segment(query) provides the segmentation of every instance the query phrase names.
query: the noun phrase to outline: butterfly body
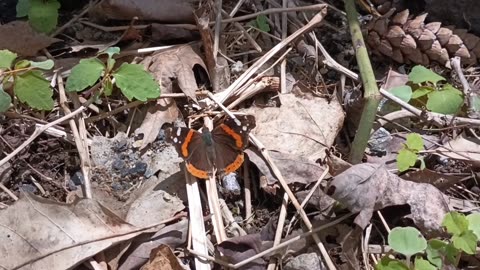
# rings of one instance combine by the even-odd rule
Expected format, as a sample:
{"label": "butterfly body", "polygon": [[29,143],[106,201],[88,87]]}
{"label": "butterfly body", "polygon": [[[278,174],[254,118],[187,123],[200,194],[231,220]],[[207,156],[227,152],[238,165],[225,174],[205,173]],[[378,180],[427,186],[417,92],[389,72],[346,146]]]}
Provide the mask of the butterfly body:
{"label": "butterfly body", "polygon": [[239,116],[235,119],[227,117],[224,122],[216,126],[211,133],[205,126],[201,132],[188,128],[176,127],[170,128],[166,130],[166,138],[167,142],[172,143],[181,157],[186,161],[187,170],[193,175],[199,178],[207,179],[211,176],[215,168],[222,173],[229,173],[235,171],[242,165],[244,158],[243,151],[248,141],[248,134],[255,126],[255,120],[253,116],[249,115]]}

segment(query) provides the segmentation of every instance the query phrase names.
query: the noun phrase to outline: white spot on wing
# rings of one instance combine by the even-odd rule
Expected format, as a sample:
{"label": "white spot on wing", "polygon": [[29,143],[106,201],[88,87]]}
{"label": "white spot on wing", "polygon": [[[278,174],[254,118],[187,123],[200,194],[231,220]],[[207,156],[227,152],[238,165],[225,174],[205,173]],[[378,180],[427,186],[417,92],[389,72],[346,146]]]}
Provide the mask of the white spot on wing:
{"label": "white spot on wing", "polygon": [[181,128],[178,128],[176,134],[178,136],[182,135],[181,134]]}
{"label": "white spot on wing", "polygon": [[173,139],[174,143],[177,143],[178,139],[176,137]]}
{"label": "white spot on wing", "polygon": [[247,131],[247,126],[243,126],[242,129],[243,131]]}

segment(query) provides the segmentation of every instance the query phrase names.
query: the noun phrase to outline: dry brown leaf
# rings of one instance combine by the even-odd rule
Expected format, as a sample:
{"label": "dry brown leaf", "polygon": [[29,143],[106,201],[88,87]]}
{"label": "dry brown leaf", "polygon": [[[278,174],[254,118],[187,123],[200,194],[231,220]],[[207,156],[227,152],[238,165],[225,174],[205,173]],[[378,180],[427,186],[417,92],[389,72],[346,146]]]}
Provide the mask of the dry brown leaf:
{"label": "dry brown leaf", "polygon": [[355,223],[364,229],[370,222],[373,212],[388,206],[409,204],[411,213],[407,217],[411,218],[416,225],[423,231],[425,235],[438,235],[442,233],[441,225],[443,217],[449,210],[443,195],[439,190],[430,184],[416,183],[404,180],[388,171],[383,165],[378,165],[366,163],[353,166],[337,176],[334,179],[329,185],[327,194],[340,202],[344,205],[351,211],[355,213],[359,213],[355,219]]}
{"label": "dry brown leaf", "polygon": [[141,63],[152,73],[156,80],[161,86],[162,93],[173,93],[174,79],[180,89],[190,98],[196,101],[196,97],[195,92],[198,88],[193,69],[195,65],[199,65],[206,71],[207,69],[202,59],[194,50],[191,46],[187,45],[158,53],[147,58]]}
{"label": "dry brown leaf", "polygon": [[147,264],[145,264],[140,270],[156,270],[160,269],[165,270],[185,270],[180,264],[177,257],[173,253],[169,246],[163,244],[158,247],[152,250],[150,255],[150,259]]}
{"label": "dry brown leaf", "polygon": [[7,24],[0,25],[0,49],[7,49],[18,54],[22,56],[35,56],[39,50],[43,49],[56,42],[61,41],[61,40],[49,37],[44,34],[39,33],[33,30],[28,22],[20,21],[14,21]]}
{"label": "dry brown leaf", "polygon": [[173,23],[194,23],[193,14],[192,0],[178,0],[174,1],[168,0],[105,0],[107,1],[102,1],[91,10],[90,15],[102,20],[108,19],[125,20],[130,20],[134,17],[137,17],[141,20],[150,20]]}
{"label": "dry brown leaf", "polygon": [[86,199],[78,200],[72,204],[63,204],[44,199],[28,193],[24,193],[19,201],[5,210],[0,211],[0,267],[7,269],[56,269],[60,270],[69,269],[101,251],[117,243],[131,239],[140,233],[137,228],[125,222],[110,211],[95,201]]}
{"label": "dry brown leaf", "polygon": [[129,250],[128,253],[123,256],[126,259],[122,259],[123,262],[117,270],[124,270],[137,269],[148,261],[149,255],[154,248],[162,244],[175,248],[185,245],[187,239],[188,225],[188,219],[184,219],[176,223],[166,226],[150,237],[133,241],[132,246]]}
{"label": "dry brown leaf", "polygon": [[151,143],[156,140],[162,126],[166,123],[172,123],[178,119],[180,113],[174,99],[168,98],[169,99],[158,99],[156,105],[149,107],[146,115],[140,127],[135,130],[135,135],[138,136],[143,133],[143,138],[141,141],[139,146],[140,150],[144,148]]}
{"label": "dry brown leaf", "polygon": [[[271,158],[282,174],[282,175],[286,180],[288,184],[297,183],[308,184],[312,182],[316,182],[325,170],[326,169],[318,164],[301,157],[274,151],[268,151]],[[268,183],[270,186],[278,181],[270,168],[261,156],[257,152],[252,149],[246,149],[245,152],[249,156],[250,161],[254,163],[263,175],[267,177]]]}
{"label": "dry brown leaf", "polygon": [[470,138],[463,136],[459,136],[443,145],[454,151],[449,151],[442,148],[438,149],[442,151],[440,155],[443,156],[455,159],[462,160],[475,166],[476,167],[480,167],[480,140],[474,138]]}
{"label": "dry brown leaf", "polygon": [[281,103],[281,107],[268,107],[264,108],[252,107],[246,111],[256,116],[256,127],[252,132],[265,146],[269,150],[273,150],[291,155],[305,158],[313,162],[325,157],[325,150],[333,144],[336,137],[343,124],[344,118],[344,113],[342,108],[336,99],[329,101],[323,98],[313,97],[309,99],[305,99],[297,97],[293,94],[279,95]]}

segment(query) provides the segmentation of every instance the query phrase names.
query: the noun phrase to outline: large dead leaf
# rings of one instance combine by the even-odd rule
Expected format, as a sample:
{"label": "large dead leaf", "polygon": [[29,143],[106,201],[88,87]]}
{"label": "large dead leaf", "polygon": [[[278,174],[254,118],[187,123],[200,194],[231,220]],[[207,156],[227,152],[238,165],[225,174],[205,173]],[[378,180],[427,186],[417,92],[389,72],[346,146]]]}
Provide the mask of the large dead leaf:
{"label": "large dead leaf", "polygon": [[60,270],[69,269],[101,251],[115,244],[132,238],[140,233],[137,228],[125,222],[107,209],[96,202],[88,199],[78,200],[72,204],[61,204],[26,193],[22,195],[21,199],[5,210],[0,211],[0,268],[9,269],[56,269]]}
{"label": "large dead leaf", "polygon": [[97,4],[89,14],[102,20],[107,19],[130,20],[134,17],[138,17],[141,20],[150,20],[173,23],[194,23],[193,13],[192,0],[178,0],[174,1],[168,0],[107,0],[105,1],[101,1],[98,5]]}
{"label": "large dead leaf", "polygon": [[314,162],[321,158],[325,158],[325,149],[331,146],[343,124],[344,114],[341,106],[336,99],[329,101],[323,98],[313,97],[309,99],[305,99],[297,97],[293,94],[285,94],[279,96],[281,103],[281,107],[269,107],[265,108],[251,107],[248,112],[255,115],[256,119],[256,127],[252,132],[265,146],[269,150],[274,150],[283,153],[287,153],[291,155],[302,157]]}
{"label": "large dead leaf", "polygon": [[[275,151],[268,151],[269,155],[280,171],[288,184],[295,183],[309,184],[309,183],[317,181],[325,170],[325,168],[305,158]],[[262,157],[254,149],[246,149],[245,151],[252,162],[256,165],[263,175],[267,177],[268,184],[274,184],[277,180],[271,169]]]}
{"label": "large dead leaf", "polygon": [[459,136],[456,138],[446,143],[445,142],[445,146],[454,151],[449,151],[442,148],[437,149],[441,151],[441,155],[447,157],[455,159],[462,160],[475,166],[476,167],[480,167],[480,140],[474,138],[470,138],[463,136]]}
{"label": "large dead leaf", "polygon": [[18,54],[22,56],[35,56],[39,50],[43,49],[55,42],[61,41],[61,40],[49,37],[43,34],[37,32],[32,29],[28,22],[18,21],[14,21],[7,24],[0,25],[0,49],[7,49]]}
{"label": "large dead leaf", "polygon": [[207,69],[201,57],[195,52],[191,46],[185,45],[155,54],[155,55],[145,58],[142,64],[152,73],[156,80],[156,81],[160,83],[162,93],[172,93],[173,91],[174,84],[177,84],[180,89],[190,98],[196,101],[196,97],[195,92],[198,88],[193,69],[195,65],[198,65],[206,71]]}
{"label": "large dead leaf", "polygon": [[408,217],[414,221],[417,226],[423,230],[425,234],[437,235],[441,233],[441,225],[444,215],[449,211],[447,203],[441,192],[431,184],[417,183],[406,181],[391,173],[382,165],[365,163],[353,166],[334,178],[328,188],[327,194],[340,202],[344,205],[351,211],[355,213],[359,213],[355,220],[356,224],[363,228],[368,225],[374,211],[381,209],[388,206],[409,204],[411,213]]}
{"label": "large dead leaf", "polygon": [[172,250],[166,245],[161,244],[158,248],[156,248],[152,251],[149,262],[142,267],[141,270],[155,270],[159,269],[166,270],[185,270],[180,264],[177,257],[174,255]]}
{"label": "large dead leaf", "polygon": [[176,248],[185,245],[187,237],[188,225],[188,220],[184,219],[179,222],[166,226],[153,235],[147,238],[139,238],[134,240],[131,247],[125,256],[123,262],[118,269],[123,270],[137,269],[148,261],[152,250],[161,245],[167,245],[172,248]]}
{"label": "large dead leaf", "polygon": [[138,138],[141,133],[143,138],[140,143],[139,148],[142,149],[148,145],[156,140],[162,126],[166,123],[172,123],[178,119],[180,113],[174,99],[168,99],[158,99],[156,104],[148,109],[147,113],[140,127],[135,130],[135,133]]}

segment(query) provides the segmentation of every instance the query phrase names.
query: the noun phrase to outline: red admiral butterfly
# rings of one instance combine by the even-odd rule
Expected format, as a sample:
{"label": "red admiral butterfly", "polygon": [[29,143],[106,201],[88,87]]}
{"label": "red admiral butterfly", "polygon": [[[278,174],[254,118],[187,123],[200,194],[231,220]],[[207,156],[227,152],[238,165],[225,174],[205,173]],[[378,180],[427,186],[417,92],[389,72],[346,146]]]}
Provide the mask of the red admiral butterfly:
{"label": "red admiral butterfly", "polygon": [[214,166],[220,173],[230,173],[236,171],[242,164],[244,160],[244,155],[243,151],[248,141],[249,132],[255,127],[255,118],[251,115],[242,115],[235,118],[228,117],[220,124],[215,127],[211,133],[205,126],[201,133],[195,130],[188,128],[178,127],[168,128],[165,132],[167,142],[174,145],[178,153],[186,162],[187,170],[194,176],[204,179],[208,179],[213,172]]}

